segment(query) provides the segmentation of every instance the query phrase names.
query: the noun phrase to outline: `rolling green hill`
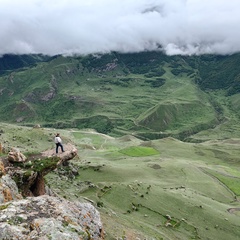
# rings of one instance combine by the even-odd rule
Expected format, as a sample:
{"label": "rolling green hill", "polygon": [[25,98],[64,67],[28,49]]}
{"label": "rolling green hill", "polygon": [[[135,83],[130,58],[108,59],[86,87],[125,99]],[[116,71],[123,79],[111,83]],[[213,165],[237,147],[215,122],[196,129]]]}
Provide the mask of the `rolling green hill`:
{"label": "rolling green hill", "polygon": [[214,140],[201,143],[187,143],[170,137],[156,140],[144,141],[130,135],[114,138],[89,129],[68,129],[34,128],[0,123],[0,141],[6,147],[10,148],[16,146],[24,153],[36,153],[54,148],[53,138],[56,131],[60,132],[63,139],[64,145],[68,143],[74,144],[78,150],[78,157],[73,159],[69,165],[60,167],[57,171],[52,172],[46,176],[46,182],[55,193],[71,201],[84,201],[91,202],[100,212],[106,236],[105,240],[122,239],[184,240],[188,239],[235,240],[240,238],[240,203],[240,162],[239,158],[240,150],[240,138],[234,138],[223,140]]}
{"label": "rolling green hill", "polygon": [[98,54],[79,57],[66,57],[58,56],[51,58],[40,56],[13,56],[0,59],[1,71],[6,73],[0,77],[0,121],[29,125],[40,124],[47,127],[70,128],[93,128],[100,132],[109,134],[113,136],[119,136],[130,133],[143,139],[155,139],[169,136],[190,141],[202,141],[201,131],[209,131],[208,138],[204,132],[205,138],[210,139],[218,135],[220,139],[235,133],[236,137],[239,133],[238,124],[240,103],[238,82],[240,74],[237,67],[240,60],[240,55],[222,56],[205,55],[201,56],[167,56],[160,52],[145,52],[141,53],[124,54],[114,53],[102,55]]}

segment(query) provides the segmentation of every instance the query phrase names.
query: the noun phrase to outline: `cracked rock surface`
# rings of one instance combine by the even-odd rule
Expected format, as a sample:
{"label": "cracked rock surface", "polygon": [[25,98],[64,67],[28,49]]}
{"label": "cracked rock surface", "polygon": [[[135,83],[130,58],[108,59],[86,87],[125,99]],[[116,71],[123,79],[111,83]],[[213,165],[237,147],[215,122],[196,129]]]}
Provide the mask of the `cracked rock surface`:
{"label": "cracked rock surface", "polygon": [[102,225],[99,213],[90,203],[71,202],[61,198],[44,195],[37,197],[29,197],[25,199],[10,202],[0,205],[0,239],[7,239],[11,240],[20,239],[76,239],[101,239],[102,231]]}

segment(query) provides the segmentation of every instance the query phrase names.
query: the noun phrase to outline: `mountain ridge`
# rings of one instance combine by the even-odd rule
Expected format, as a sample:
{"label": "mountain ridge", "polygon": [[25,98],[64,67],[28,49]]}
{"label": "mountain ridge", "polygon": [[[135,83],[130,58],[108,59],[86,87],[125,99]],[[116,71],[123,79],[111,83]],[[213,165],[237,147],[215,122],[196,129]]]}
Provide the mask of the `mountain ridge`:
{"label": "mountain ridge", "polygon": [[[183,140],[191,138],[192,135],[208,129],[212,129],[224,122],[233,120],[237,121],[239,117],[238,109],[239,103],[239,89],[238,84],[240,73],[236,66],[240,61],[240,54],[235,54],[228,56],[207,55],[197,56],[167,56],[160,52],[148,52],[123,54],[114,52],[110,54],[69,57],[57,56],[51,58],[32,56],[35,60],[34,65],[26,63],[24,68],[19,68],[17,63],[11,70],[0,77],[0,120],[25,125],[31,125],[39,123],[47,127],[93,128],[100,132],[118,136],[128,133],[147,139],[152,139],[164,136],[172,136]],[[0,71],[7,71],[3,67]],[[22,59],[18,55],[16,59]]]}

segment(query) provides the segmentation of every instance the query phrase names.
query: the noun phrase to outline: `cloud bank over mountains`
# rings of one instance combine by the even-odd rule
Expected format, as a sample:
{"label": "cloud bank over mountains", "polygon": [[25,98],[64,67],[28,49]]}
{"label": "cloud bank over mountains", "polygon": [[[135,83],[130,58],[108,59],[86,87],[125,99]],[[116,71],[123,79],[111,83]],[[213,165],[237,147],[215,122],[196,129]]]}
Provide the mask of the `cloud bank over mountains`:
{"label": "cloud bank over mountains", "polygon": [[0,0],[0,55],[8,53],[20,54],[39,53],[51,55],[62,54],[66,55],[79,54],[86,54],[99,52],[104,53],[112,51],[129,52],[137,52],[147,50],[162,50],[170,55],[177,54],[183,54],[187,55],[208,53],[231,54],[240,51],[240,16],[239,12],[240,6],[240,0],[136,0],[50,0],[10,0]]}

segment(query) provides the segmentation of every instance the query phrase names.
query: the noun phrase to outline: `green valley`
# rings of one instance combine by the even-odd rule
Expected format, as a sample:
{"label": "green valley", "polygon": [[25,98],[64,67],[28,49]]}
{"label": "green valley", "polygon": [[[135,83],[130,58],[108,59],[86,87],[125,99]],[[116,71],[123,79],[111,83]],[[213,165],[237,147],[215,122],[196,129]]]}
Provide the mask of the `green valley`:
{"label": "green valley", "polygon": [[0,155],[4,157],[13,146],[25,154],[34,154],[54,148],[53,137],[58,131],[63,139],[63,144],[72,143],[78,150],[78,156],[68,164],[48,174],[45,178],[46,184],[58,195],[72,201],[79,200],[92,203],[100,212],[107,240],[120,239],[175,240],[184,239],[234,240],[240,238],[240,125],[240,105],[239,70],[240,54],[225,56],[210,55],[194,56],[167,56],[160,52],[147,52],[123,54],[113,52],[109,54],[100,54],[68,57],[20,56],[8,64],[6,59],[0,63],[0,142],[4,149]]}
{"label": "green valley", "polygon": [[[109,134],[113,136],[120,136],[130,133],[142,139],[156,139],[169,136],[184,140],[197,141],[202,131],[208,131],[208,139],[212,139],[211,135],[220,134],[220,138],[225,138],[219,128],[223,129],[228,138],[231,134],[238,134],[239,130],[237,124],[239,117],[239,96],[237,84],[239,74],[236,65],[240,58],[238,54],[224,57],[204,56],[187,57],[175,56],[166,56],[159,52],[146,52],[135,54],[124,54],[114,53],[103,55],[91,55],[80,57],[67,57],[57,56],[50,59],[44,59],[27,68],[12,67],[11,71],[1,75],[0,80],[1,103],[0,110],[0,120],[30,126],[37,123],[47,127],[67,128],[71,127],[78,128],[93,128],[100,132]],[[220,79],[219,74],[226,77]]]}

